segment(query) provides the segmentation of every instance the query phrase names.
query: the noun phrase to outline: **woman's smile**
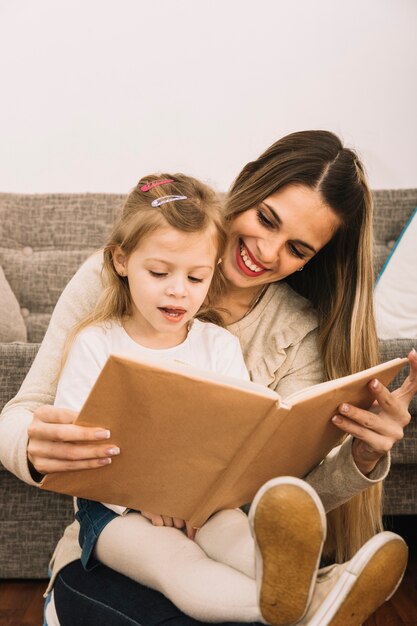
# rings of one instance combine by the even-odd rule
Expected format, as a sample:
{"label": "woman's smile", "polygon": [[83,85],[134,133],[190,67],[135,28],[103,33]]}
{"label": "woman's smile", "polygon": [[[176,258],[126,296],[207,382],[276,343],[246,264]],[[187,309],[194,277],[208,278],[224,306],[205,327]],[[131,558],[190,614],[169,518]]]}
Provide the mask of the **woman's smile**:
{"label": "woman's smile", "polygon": [[240,238],[236,247],[236,257],[237,263],[240,268],[243,272],[249,276],[259,276],[264,273],[268,271],[253,255],[249,249]]}

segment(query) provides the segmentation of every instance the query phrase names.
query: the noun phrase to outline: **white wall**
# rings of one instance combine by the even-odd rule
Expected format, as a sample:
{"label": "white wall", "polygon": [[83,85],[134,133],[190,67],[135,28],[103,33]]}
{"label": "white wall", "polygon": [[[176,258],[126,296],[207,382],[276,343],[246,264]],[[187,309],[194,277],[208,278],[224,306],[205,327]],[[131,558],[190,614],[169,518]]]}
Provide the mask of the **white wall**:
{"label": "white wall", "polygon": [[365,161],[373,188],[417,187],[417,1],[409,0],[138,0],[0,0],[0,190],[17,192],[128,191],[140,176],[155,170],[186,171],[226,189],[243,164],[257,156],[268,145],[287,132],[308,128],[326,128],[338,132],[349,145],[356,146]]}

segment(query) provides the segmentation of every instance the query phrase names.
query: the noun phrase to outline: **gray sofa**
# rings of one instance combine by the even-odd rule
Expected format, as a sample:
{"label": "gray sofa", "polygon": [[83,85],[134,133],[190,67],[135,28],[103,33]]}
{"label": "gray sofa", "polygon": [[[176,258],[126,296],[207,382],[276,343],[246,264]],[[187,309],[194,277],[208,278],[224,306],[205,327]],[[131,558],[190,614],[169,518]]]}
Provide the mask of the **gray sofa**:
{"label": "gray sofa", "polygon": [[[85,258],[102,245],[125,196],[110,194],[80,194],[34,195],[0,194],[0,264],[10,287],[10,293],[19,304],[11,319],[16,328],[18,342],[4,341],[5,323],[0,319],[0,361],[0,409],[17,391],[35,356],[45,331],[52,310],[63,288]],[[72,519],[72,503],[71,498],[41,491],[23,483],[4,469],[0,463],[0,578],[43,578],[47,576],[47,565],[56,542],[66,524]],[[385,513],[389,515],[404,515],[417,514],[417,427],[412,422],[403,441],[394,449],[392,470],[386,482]],[[374,192],[375,206],[376,269],[379,270],[408,218],[417,204],[417,189]],[[406,355],[415,342],[411,339],[381,341],[381,360]],[[414,399],[411,409],[413,416],[417,414],[417,403]],[[5,295],[5,287],[3,281],[0,299]],[[404,380],[402,374],[395,384]]]}

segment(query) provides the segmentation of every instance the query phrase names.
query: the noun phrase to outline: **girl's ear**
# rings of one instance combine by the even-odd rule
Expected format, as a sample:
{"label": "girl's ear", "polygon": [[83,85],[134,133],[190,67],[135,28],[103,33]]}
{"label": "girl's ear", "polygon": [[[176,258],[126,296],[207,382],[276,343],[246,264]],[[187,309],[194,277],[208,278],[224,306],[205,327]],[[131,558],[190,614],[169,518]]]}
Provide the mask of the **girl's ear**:
{"label": "girl's ear", "polygon": [[114,267],[117,273],[121,276],[127,276],[127,259],[125,254],[122,250],[120,246],[115,246],[112,252],[112,259]]}

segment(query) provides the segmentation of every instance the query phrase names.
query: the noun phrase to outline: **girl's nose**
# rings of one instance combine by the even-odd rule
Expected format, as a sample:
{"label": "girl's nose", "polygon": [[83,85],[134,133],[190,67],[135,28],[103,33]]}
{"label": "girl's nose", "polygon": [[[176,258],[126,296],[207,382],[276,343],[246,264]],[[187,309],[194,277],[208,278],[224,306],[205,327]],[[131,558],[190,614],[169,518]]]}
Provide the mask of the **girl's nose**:
{"label": "girl's nose", "polygon": [[166,295],[173,296],[177,298],[184,298],[187,294],[187,290],[185,281],[181,279],[173,281],[167,286],[166,291]]}

